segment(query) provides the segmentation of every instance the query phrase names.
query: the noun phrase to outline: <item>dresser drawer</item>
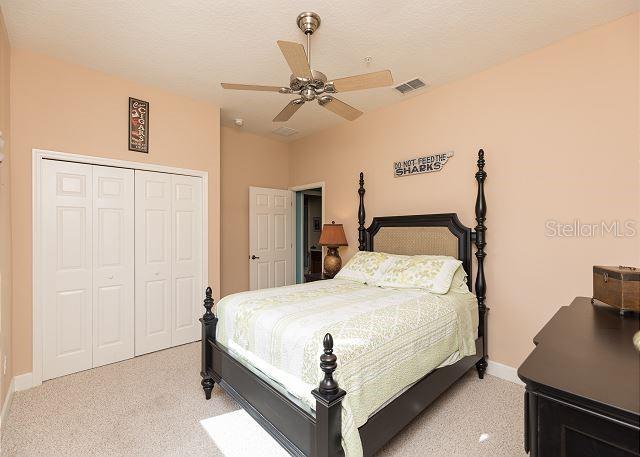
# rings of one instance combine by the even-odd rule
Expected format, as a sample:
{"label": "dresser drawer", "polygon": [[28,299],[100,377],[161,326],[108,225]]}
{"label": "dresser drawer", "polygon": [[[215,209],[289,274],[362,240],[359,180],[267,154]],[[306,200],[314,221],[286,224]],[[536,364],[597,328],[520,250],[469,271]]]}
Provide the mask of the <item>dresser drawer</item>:
{"label": "dresser drawer", "polygon": [[537,427],[537,433],[530,439],[536,439],[536,444],[532,443],[532,457],[640,457],[640,432],[637,427],[566,402],[542,395],[530,394],[528,407],[535,410],[529,412],[529,427]]}

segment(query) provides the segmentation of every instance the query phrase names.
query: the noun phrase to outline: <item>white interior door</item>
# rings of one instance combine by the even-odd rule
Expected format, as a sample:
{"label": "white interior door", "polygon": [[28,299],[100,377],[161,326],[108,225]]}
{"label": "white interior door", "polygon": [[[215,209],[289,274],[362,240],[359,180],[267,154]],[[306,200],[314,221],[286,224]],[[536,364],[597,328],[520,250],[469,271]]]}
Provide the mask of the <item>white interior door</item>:
{"label": "white interior door", "polygon": [[93,367],[128,359],[134,356],[134,171],[129,169],[99,166],[93,166],[93,337]]}
{"label": "white interior door", "polygon": [[172,343],[172,283],[171,252],[172,248],[171,233],[171,175],[164,173],[135,170],[135,177],[135,356],[169,347]]}
{"label": "white interior door", "polygon": [[173,293],[172,326],[172,345],[184,344],[200,339],[201,327],[198,320],[201,314],[202,303],[204,290],[202,280],[203,263],[202,240],[202,179],[198,177],[175,175],[171,175],[172,199],[172,281]]}
{"label": "white interior door", "polygon": [[92,179],[92,165],[48,160],[43,160],[41,164],[42,240],[42,258],[43,360],[43,376],[44,380],[87,369],[92,367]]}
{"label": "white interior door", "polygon": [[250,271],[250,290],[289,285],[294,283],[294,270],[292,237],[291,233],[292,223],[292,192],[287,190],[253,187],[249,188],[250,199],[249,207],[250,239],[249,265]]}

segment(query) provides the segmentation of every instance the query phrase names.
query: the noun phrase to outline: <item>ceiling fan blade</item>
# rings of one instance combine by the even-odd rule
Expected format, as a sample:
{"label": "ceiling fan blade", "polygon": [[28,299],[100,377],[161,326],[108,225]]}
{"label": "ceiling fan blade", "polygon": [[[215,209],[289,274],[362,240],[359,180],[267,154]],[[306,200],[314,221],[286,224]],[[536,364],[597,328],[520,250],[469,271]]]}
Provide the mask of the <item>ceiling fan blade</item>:
{"label": "ceiling fan blade", "polygon": [[251,85],[239,84],[225,83],[221,83],[221,85],[224,89],[241,90],[261,91],[265,91],[280,92],[283,87],[275,86]]}
{"label": "ceiling fan blade", "polygon": [[276,41],[287,62],[294,76],[308,79],[312,79],[312,75],[304,48],[301,44],[293,42],[281,41]]}
{"label": "ceiling fan blade", "polygon": [[351,106],[333,97],[325,96],[319,100],[319,104],[325,108],[346,119],[352,121],[356,119],[364,113]]}
{"label": "ceiling fan blade", "polygon": [[294,99],[287,104],[283,110],[273,119],[273,122],[284,122],[289,120],[295,113],[305,102],[301,99]]}
{"label": "ceiling fan blade", "polygon": [[332,82],[336,92],[342,92],[366,89],[381,87],[393,84],[393,79],[390,69],[381,71],[353,76],[337,79]]}

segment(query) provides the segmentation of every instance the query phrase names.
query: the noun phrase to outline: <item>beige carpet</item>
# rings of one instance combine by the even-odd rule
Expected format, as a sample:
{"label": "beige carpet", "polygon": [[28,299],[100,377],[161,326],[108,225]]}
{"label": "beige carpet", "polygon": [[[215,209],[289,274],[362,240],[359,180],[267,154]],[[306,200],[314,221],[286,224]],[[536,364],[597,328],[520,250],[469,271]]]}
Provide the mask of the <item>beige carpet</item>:
{"label": "beige carpet", "polygon": [[[284,452],[256,423],[216,386],[212,400],[205,401],[199,383],[200,346],[196,343],[151,354],[123,362],[45,382],[42,386],[28,391],[16,393],[2,437],[2,456],[217,456],[232,457],[255,456],[286,456]],[[404,457],[419,456],[525,456],[522,446],[522,387],[490,376],[480,381],[473,371],[463,378],[389,444],[379,455]]]}

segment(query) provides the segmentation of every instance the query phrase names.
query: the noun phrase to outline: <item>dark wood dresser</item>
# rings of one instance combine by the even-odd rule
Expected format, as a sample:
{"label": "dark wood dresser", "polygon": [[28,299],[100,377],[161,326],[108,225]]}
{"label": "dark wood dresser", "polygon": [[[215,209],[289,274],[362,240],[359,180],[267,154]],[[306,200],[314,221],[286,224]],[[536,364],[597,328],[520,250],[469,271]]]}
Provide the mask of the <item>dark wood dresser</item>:
{"label": "dark wood dresser", "polygon": [[589,298],[579,296],[568,306],[563,306],[534,338],[536,347],[518,370],[518,375],[526,383],[525,402],[525,449],[533,457],[623,457],[640,456],[640,353],[636,351],[632,341],[633,335],[640,327],[638,316],[619,316],[619,310],[601,305],[592,305]]}

